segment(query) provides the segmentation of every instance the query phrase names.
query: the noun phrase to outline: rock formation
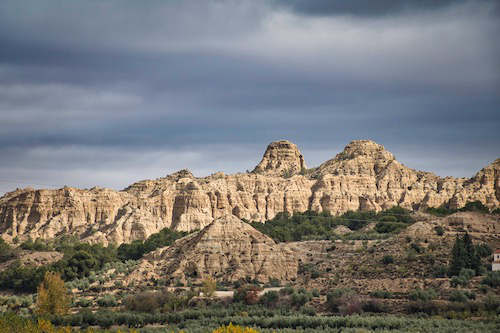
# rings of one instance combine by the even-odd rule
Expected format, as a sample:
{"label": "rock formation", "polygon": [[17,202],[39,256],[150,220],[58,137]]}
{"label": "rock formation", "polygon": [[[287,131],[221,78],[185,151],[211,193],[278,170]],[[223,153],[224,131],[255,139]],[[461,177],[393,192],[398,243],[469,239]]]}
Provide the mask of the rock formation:
{"label": "rock formation", "polygon": [[303,156],[296,145],[286,140],[280,140],[282,141],[273,142],[269,144],[260,163],[255,168],[253,172],[270,175],[291,177],[290,176],[297,174],[306,169],[306,167]]}
{"label": "rock formation", "polygon": [[295,279],[297,275],[298,262],[291,250],[287,249],[285,244],[276,244],[273,240],[237,218],[233,215],[227,215],[218,219],[200,231],[178,240],[172,245],[155,251],[145,256],[138,269],[141,274],[134,273],[138,276],[151,275],[184,282],[202,279],[206,277],[214,277],[221,281],[236,281],[242,279],[254,279],[265,283],[271,279],[276,279],[283,281]]}
{"label": "rock formation", "polygon": [[98,188],[84,190],[66,187],[58,190],[37,190],[29,188],[8,193],[0,199],[0,232],[2,237],[8,241],[14,238],[52,238],[62,235],[73,234],[88,242],[113,242],[118,244],[144,238],[166,227],[181,230],[202,229],[215,219],[231,214],[239,218],[264,222],[283,210],[290,213],[307,210],[328,211],[334,214],[340,214],[349,210],[381,210],[397,205],[413,210],[444,205],[454,208],[463,207],[466,202],[478,200],[490,208],[500,207],[500,158],[469,179],[448,177],[442,178],[431,173],[413,170],[401,164],[382,146],[372,141],[358,140],[350,143],[334,158],[321,164],[318,168],[306,170],[302,155],[295,145],[287,141],[279,141],[270,144],[262,160],[252,173],[241,173],[230,175],[218,173],[202,178],[196,178],[186,169],[165,177],[154,180],[144,180],[131,185],[122,191]]}

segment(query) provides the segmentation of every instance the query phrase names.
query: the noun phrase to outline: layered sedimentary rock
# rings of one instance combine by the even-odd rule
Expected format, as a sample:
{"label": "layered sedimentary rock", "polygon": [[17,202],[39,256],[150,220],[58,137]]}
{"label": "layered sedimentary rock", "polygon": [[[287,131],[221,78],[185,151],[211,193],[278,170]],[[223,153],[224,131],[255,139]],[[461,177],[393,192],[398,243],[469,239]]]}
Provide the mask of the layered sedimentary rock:
{"label": "layered sedimentary rock", "polygon": [[235,281],[242,279],[253,279],[266,282],[270,279],[291,280],[297,278],[298,260],[286,246],[277,244],[270,238],[240,220],[233,215],[227,215],[217,219],[212,223],[200,231],[178,240],[172,245],[155,251],[147,255],[139,267],[139,271],[176,280],[182,281],[203,279],[208,276],[215,277],[220,280]]}
{"label": "layered sedimentary rock", "polygon": [[286,211],[290,213],[309,210],[322,211],[327,210],[336,215],[349,210],[380,210],[397,205],[414,210],[444,205],[454,208],[463,207],[466,202],[478,200],[490,208],[499,207],[500,195],[500,158],[481,170],[472,178],[439,177],[431,173],[413,170],[401,164],[382,146],[372,141],[358,140],[350,143],[334,158],[321,164],[318,168],[306,170],[302,155],[296,146],[286,141],[281,141],[270,144],[262,160],[252,173],[242,173],[230,175],[218,173],[202,178],[197,178],[185,169],[163,178],[138,182],[121,191],[98,188],[83,190],[67,187],[56,190],[37,190],[29,188],[8,193],[0,199],[0,232],[7,241],[16,238],[50,238],[71,234],[92,242],[113,242],[118,244],[144,238],[166,227],[181,230],[202,229],[215,219],[230,214],[242,219],[264,221],[272,218],[279,212]]}
{"label": "layered sedimentary rock", "polygon": [[303,156],[296,145],[286,140],[282,140],[269,144],[260,163],[255,168],[253,172],[271,175],[288,177],[297,174],[306,169],[306,165]]}

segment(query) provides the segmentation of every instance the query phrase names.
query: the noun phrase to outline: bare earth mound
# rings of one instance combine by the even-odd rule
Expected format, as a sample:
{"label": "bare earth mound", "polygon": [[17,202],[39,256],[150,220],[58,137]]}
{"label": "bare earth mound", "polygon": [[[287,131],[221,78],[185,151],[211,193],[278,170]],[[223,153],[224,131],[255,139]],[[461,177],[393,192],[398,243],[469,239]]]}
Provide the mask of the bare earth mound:
{"label": "bare earth mound", "polygon": [[281,281],[292,280],[297,277],[298,262],[293,253],[283,245],[276,244],[273,240],[232,215],[228,215],[216,220],[202,230],[178,240],[171,246],[157,250],[146,256],[134,275],[138,278],[142,275],[147,275],[152,277],[159,276],[164,278],[183,282],[200,280],[208,276],[216,278],[220,281],[236,281],[242,279],[254,279],[265,283],[271,279],[277,279]]}

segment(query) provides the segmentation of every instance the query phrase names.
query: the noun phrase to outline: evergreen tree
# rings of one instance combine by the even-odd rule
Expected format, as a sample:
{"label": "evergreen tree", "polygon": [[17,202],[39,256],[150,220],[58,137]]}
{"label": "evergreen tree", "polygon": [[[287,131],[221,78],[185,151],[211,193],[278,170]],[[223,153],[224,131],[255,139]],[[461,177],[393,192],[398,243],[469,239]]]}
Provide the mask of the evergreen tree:
{"label": "evergreen tree", "polygon": [[454,245],[452,249],[451,256],[452,256],[451,261],[449,268],[449,275],[452,276],[458,275],[460,272],[460,270],[466,266],[466,262],[465,247],[463,241],[459,236],[457,233]]}
{"label": "evergreen tree", "polygon": [[481,267],[481,263],[480,258],[477,253],[476,248],[473,244],[470,236],[467,232],[463,237],[463,242],[465,250],[466,256],[466,264],[465,268],[473,269],[476,273],[476,274],[480,272],[479,271]]}
{"label": "evergreen tree", "polygon": [[451,262],[449,268],[449,276],[459,276],[461,269],[470,269],[474,270],[477,275],[480,271],[481,267],[481,262],[480,257],[477,252],[475,247],[469,234],[465,233],[462,238],[457,235],[451,254]]}

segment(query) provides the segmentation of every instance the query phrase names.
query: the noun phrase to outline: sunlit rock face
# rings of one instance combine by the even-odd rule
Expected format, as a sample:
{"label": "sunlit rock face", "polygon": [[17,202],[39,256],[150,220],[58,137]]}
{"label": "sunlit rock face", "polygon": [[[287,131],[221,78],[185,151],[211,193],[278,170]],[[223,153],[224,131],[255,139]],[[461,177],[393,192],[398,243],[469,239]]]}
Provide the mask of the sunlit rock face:
{"label": "sunlit rock face", "polygon": [[186,169],[159,179],[139,181],[121,191],[99,188],[85,190],[67,187],[56,190],[38,190],[30,188],[13,191],[0,198],[0,234],[7,242],[17,237],[21,240],[28,238],[52,238],[64,235],[74,235],[85,241],[119,244],[137,239],[143,239],[165,227],[186,231],[202,229],[219,217],[233,215],[238,218],[263,222],[274,217],[278,212],[329,211],[334,214],[340,214],[349,210],[380,210],[397,205],[414,210],[445,205],[454,208],[461,208],[469,201],[479,201],[491,208],[500,207],[500,159],[496,160],[469,179],[448,177],[439,177],[432,173],[413,170],[400,163],[383,146],[369,140],[356,140],[348,144],[343,151],[314,169],[306,169],[304,159],[297,146],[287,141],[274,142],[269,145],[262,160],[253,172],[228,175],[219,172],[205,178],[196,178]]}
{"label": "sunlit rock face", "polygon": [[282,176],[291,176],[299,173],[306,168],[303,156],[296,145],[286,140],[280,140],[269,144],[260,163],[255,168],[252,172],[269,175]]}
{"label": "sunlit rock face", "polygon": [[[148,265],[148,269],[159,276],[169,277],[170,279],[184,281],[202,279],[209,276],[228,281],[236,281],[242,279],[253,279],[266,282],[273,278],[282,281],[296,279],[298,268],[298,260],[285,244],[276,244],[273,240],[237,218],[233,215],[227,215],[217,219],[200,231],[178,240],[172,245],[155,251],[147,255],[144,260]],[[143,269],[141,264],[139,270]]]}

